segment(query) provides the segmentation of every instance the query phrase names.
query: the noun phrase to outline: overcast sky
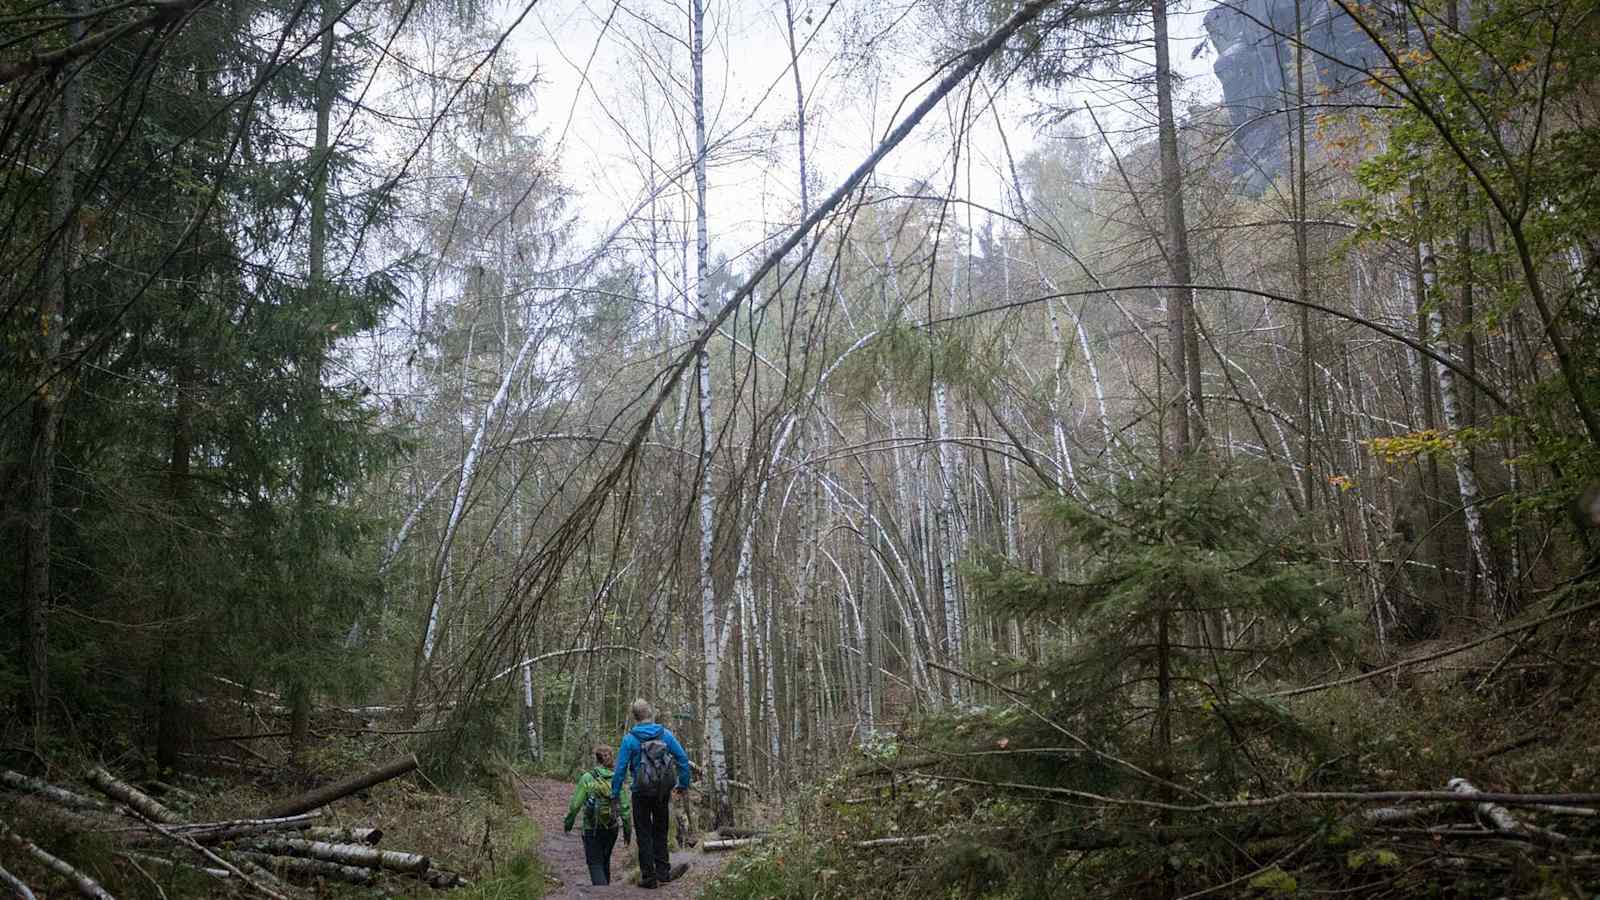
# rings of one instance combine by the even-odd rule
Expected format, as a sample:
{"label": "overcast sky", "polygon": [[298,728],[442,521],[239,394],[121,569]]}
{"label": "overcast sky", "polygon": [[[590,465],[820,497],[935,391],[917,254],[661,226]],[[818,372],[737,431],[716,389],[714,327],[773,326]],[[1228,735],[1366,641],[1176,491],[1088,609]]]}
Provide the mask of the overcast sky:
{"label": "overcast sky", "polygon": [[[596,236],[617,222],[641,194],[650,158],[662,178],[687,161],[690,133],[686,7],[670,0],[540,0],[507,43],[523,70],[539,74],[533,128],[544,132],[569,186],[577,190],[584,230]],[[706,88],[709,99],[708,135],[713,144],[708,213],[715,250],[736,257],[792,220],[799,203],[793,87],[782,0],[714,0],[707,6]],[[838,4],[796,2],[794,8],[802,49],[800,65],[807,95],[807,141],[814,200],[830,191],[866,155],[892,123],[897,106],[911,107],[921,97],[939,48],[920,5],[881,4],[865,10],[860,0],[842,0]],[[1027,120],[1052,100],[1065,107],[1091,102],[1109,129],[1130,134],[1143,128],[1126,94],[1115,87],[1083,85],[1067,95],[1037,96],[1018,83],[1005,87],[992,111],[975,121],[961,152],[969,155],[957,177],[957,191],[985,204],[1000,204],[1006,176],[1006,146],[1019,162],[1041,140],[1040,125]],[[943,186],[951,179],[952,138],[963,98],[958,91],[878,168],[878,183],[903,187],[926,177]],[[1211,74],[1211,52],[1193,56],[1204,34],[1201,19],[1210,2],[1175,15],[1173,57],[1184,73],[1191,99],[1213,99],[1221,92]],[[673,105],[662,99],[663,84],[679,95]],[[1089,127],[1075,119],[1065,127],[1078,131]]]}

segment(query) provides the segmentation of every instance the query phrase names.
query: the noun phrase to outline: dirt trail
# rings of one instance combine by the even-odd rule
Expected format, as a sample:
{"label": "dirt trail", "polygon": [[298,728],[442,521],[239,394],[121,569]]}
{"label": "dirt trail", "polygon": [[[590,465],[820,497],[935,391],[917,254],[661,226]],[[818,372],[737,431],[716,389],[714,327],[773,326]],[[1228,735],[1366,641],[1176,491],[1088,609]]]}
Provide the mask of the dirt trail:
{"label": "dirt trail", "polygon": [[669,847],[672,865],[688,862],[690,869],[683,878],[650,891],[636,887],[638,861],[635,843],[624,847],[619,839],[612,856],[612,884],[608,886],[591,886],[579,832],[563,833],[562,825],[574,788],[573,783],[540,778],[519,779],[518,789],[524,810],[543,829],[539,850],[549,873],[561,883],[551,884],[545,896],[556,899],[625,896],[687,899],[694,897],[732,857],[729,853],[708,854],[698,849]]}

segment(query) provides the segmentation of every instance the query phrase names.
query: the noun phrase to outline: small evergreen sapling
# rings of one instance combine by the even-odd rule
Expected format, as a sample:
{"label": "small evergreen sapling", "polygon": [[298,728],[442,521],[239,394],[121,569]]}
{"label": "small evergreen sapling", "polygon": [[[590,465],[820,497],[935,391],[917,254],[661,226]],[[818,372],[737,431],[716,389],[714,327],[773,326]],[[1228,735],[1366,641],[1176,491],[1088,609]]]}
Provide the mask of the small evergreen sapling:
{"label": "small evergreen sapling", "polygon": [[[1066,577],[1050,578],[992,561],[973,574],[985,600],[1000,611],[1048,621],[1061,638],[1037,665],[1021,667],[1051,718],[1074,724],[1089,743],[1140,762],[1183,787],[1214,797],[1287,787],[1291,771],[1313,770],[1321,755],[1318,737],[1277,705],[1259,697],[1273,675],[1288,674],[1296,658],[1309,653],[1325,659],[1329,646],[1353,634],[1352,615],[1340,602],[1339,582],[1295,528],[1270,502],[1271,481],[1205,459],[1117,484],[1103,501],[1091,505],[1068,498],[1049,498],[1047,513],[1062,525]],[[1151,780],[1113,767],[1098,772],[1099,787],[1130,792],[1152,787]]]}

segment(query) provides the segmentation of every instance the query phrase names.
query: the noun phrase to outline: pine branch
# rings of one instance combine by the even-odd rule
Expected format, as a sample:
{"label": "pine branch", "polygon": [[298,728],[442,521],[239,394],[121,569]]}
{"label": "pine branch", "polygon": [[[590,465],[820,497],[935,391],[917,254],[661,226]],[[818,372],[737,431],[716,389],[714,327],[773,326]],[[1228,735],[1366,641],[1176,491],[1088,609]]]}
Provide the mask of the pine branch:
{"label": "pine branch", "polygon": [[46,70],[57,70],[78,59],[89,55],[127,36],[151,29],[162,29],[206,5],[211,0],[158,0],[148,5],[152,11],[143,17],[101,30],[65,47],[49,52],[31,54],[22,59],[0,63],[0,86]]}

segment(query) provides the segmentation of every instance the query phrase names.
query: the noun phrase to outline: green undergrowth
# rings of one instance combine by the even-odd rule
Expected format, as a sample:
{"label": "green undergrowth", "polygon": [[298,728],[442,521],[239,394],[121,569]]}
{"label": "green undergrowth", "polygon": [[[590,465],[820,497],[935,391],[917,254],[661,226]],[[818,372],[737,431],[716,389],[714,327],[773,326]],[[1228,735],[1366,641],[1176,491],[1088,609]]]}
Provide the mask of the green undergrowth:
{"label": "green undergrowth", "polygon": [[[1179,896],[1200,891],[1219,897],[1484,897],[1587,898],[1600,891],[1600,870],[1591,859],[1600,842],[1600,825],[1591,818],[1518,813],[1525,821],[1564,833],[1572,851],[1547,855],[1536,844],[1438,840],[1428,829],[1477,829],[1470,815],[1436,814],[1389,829],[1367,826],[1361,813],[1381,804],[1296,802],[1256,808],[1169,814],[1121,801],[1159,798],[1111,765],[1072,751],[1062,733],[1012,707],[924,721],[897,741],[882,743],[803,795],[765,843],[741,853],[704,895],[710,900],[773,898],[1078,898]],[[1596,790],[1593,735],[1600,732],[1600,702],[1558,697],[1507,717],[1507,697],[1451,684],[1451,690],[1355,685],[1304,698],[1293,707],[1295,716],[1322,721],[1320,752],[1307,756],[1257,754],[1252,766],[1276,772],[1213,799],[1249,801],[1289,791],[1442,790],[1450,777],[1466,777],[1482,790],[1544,792]],[[1482,754],[1514,741],[1536,727],[1549,738],[1485,759]],[[1199,803],[1197,798],[1179,795],[1174,804]],[[1545,727],[1557,715],[1564,727]]]}
{"label": "green undergrowth", "polygon": [[505,851],[505,860],[487,877],[464,888],[451,891],[449,896],[463,900],[536,900],[544,895],[547,878],[543,862],[536,852],[542,833],[539,826],[526,817],[519,817],[500,835]]}
{"label": "green undergrowth", "polygon": [[[1378,648],[1359,646],[1337,575],[1317,561],[1327,556],[1296,522],[1272,511],[1267,483],[1249,472],[1190,466],[1120,485],[1093,505],[1062,497],[1045,508],[1081,559],[1069,579],[1028,571],[1002,559],[968,566],[977,599],[999,613],[1030,619],[1049,637],[1030,657],[975,660],[981,675],[962,678],[963,710],[927,718],[861,747],[861,753],[794,806],[773,838],[731,865],[711,897],[1042,898],[1221,896],[1588,897],[1600,888],[1600,820],[1521,808],[1522,821],[1561,835],[1496,834],[1462,804],[1437,804],[1397,820],[1375,821],[1366,812],[1393,801],[1329,795],[1445,790],[1452,778],[1465,778],[1483,792],[1594,792],[1596,702],[1589,691],[1600,634],[1583,616],[1524,641],[1513,658],[1510,640],[1417,672],[1299,693],[1286,690],[1354,674],[1331,663],[1379,656]],[[1527,615],[1543,615],[1560,602],[1575,610],[1597,590],[1585,580]]]}

